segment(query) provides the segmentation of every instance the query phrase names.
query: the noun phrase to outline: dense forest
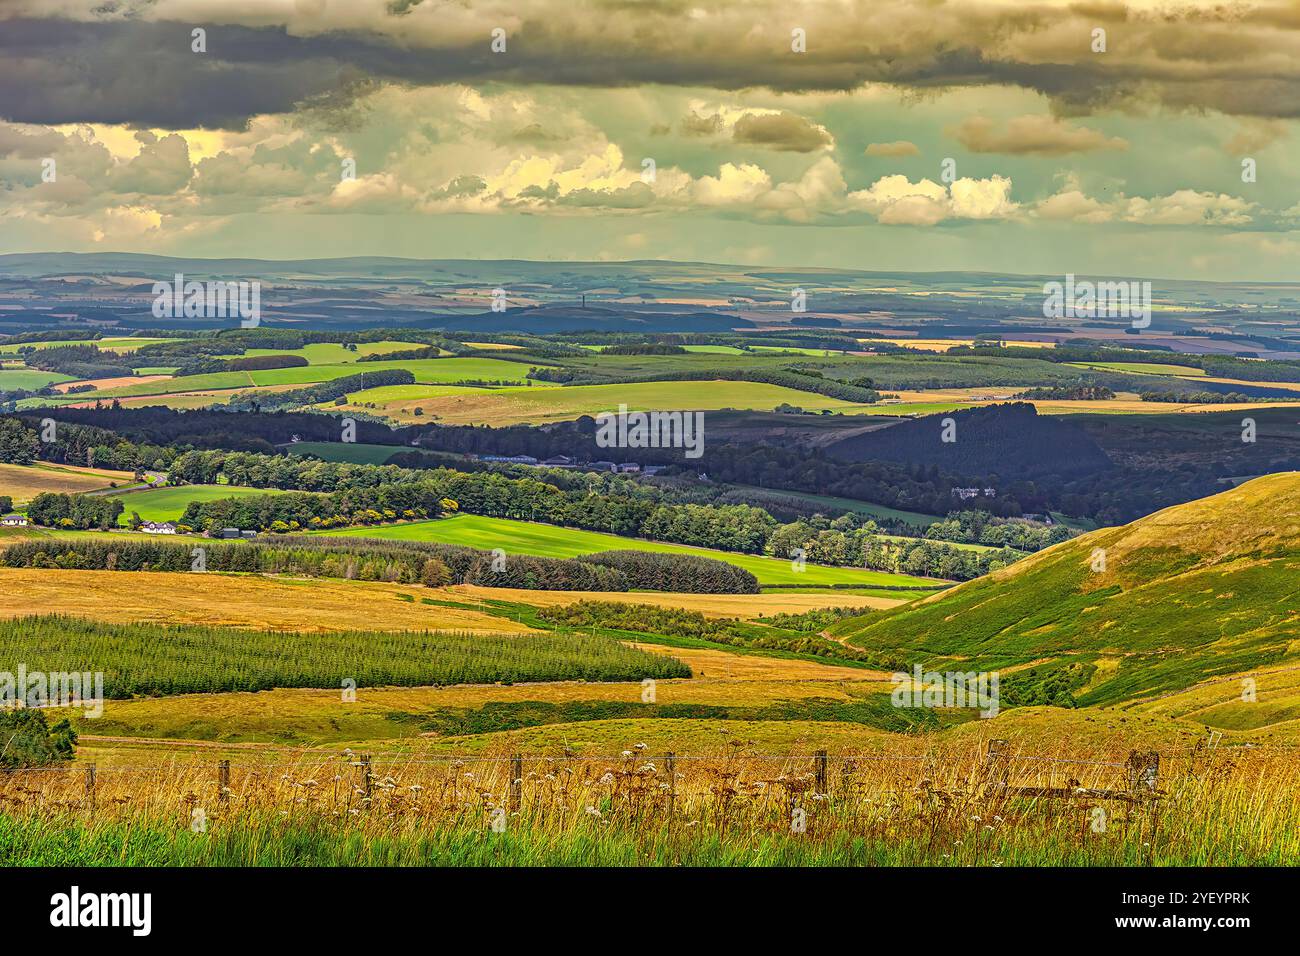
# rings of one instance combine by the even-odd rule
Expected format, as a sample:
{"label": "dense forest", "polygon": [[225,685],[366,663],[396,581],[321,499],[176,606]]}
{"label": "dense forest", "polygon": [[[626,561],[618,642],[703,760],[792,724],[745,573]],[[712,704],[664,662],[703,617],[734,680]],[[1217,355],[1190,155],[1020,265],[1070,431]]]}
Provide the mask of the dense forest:
{"label": "dense forest", "polygon": [[1084,432],[1066,420],[1039,415],[1033,404],[1010,403],[984,407],[970,408],[913,420],[837,442],[828,449],[831,456],[845,461],[882,460],[930,466],[934,464],[954,474],[1012,474],[1029,480],[1042,475],[1068,477],[1107,470],[1113,465],[1102,449]]}

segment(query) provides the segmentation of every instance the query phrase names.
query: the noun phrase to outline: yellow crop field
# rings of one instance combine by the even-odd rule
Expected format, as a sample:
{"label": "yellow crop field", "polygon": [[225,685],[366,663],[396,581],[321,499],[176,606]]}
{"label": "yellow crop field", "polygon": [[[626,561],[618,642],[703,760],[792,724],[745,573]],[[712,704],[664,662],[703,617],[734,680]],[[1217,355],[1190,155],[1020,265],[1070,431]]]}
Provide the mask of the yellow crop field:
{"label": "yellow crop field", "polygon": [[[689,409],[705,411],[726,408],[770,410],[784,403],[812,410],[826,409],[848,413],[867,410],[871,407],[760,382],[706,381],[669,381],[573,386],[517,386],[493,388],[430,386],[423,389],[403,386],[402,395],[389,399],[382,395],[387,389],[369,390],[382,393],[377,397],[362,391],[348,397],[358,405],[330,406],[331,410],[367,411],[371,403],[385,416],[402,423],[433,419],[449,424],[478,424],[497,425],[556,422],[618,409],[620,402],[641,411]],[[416,408],[423,410],[419,417],[413,412]]]}
{"label": "yellow crop field", "polygon": [[[868,347],[874,342],[883,342],[919,350],[942,353],[958,346],[970,346],[976,344],[974,339],[945,339],[898,337],[896,338],[862,338],[857,341]],[[1005,344],[1010,347],[1039,348],[1055,348],[1056,341],[1006,340]]]}
{"label": "yellow crop field", "polygon": [[419,599],[435,593],[426,588],[385,583],[318,579],[304,580],[246,575],[207,573],[203,574],[0,568],[0,616],[11,617],[52,612],[114,622],[139,621],[179,624],[200,624],[300,630],[343,630],[359,628],[402,630],[464,630],[488,633],[516,633],[531,630],[513,621],[472,610],[422,604]]}
{"label": "yellow crop field", "polygon": [[31,465],[0,464],[0,495],[10,496],[16,504],[22,504],[41,493],[81,493],[106,488],[114,481],[118,484],[131,483],[133,473],[66,465],[56,465],[43,462]]}

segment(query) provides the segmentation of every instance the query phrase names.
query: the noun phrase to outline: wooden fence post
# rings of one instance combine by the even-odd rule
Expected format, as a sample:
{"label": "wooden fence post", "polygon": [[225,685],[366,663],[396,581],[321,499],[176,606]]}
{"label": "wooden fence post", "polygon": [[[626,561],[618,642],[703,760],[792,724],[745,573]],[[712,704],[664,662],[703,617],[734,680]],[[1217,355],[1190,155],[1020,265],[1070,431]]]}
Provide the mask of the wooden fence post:
{"label": "wooden fence post", "polygon": [[989,740],[985,757],[984,769],[987,787],[1006,789],[1009,781],[1010,762],[1006,739],[995,738]]}
{"label": "wooden fence post", "polygon": [[362,754],[360,757],[360,769],[365,799],[369,800],[372,796],[372,787],[371,758],[369,754]]}
{"label": "wooden fence post", "polygon": [[816,750],[815,757],[815,766],[816,792],[824,796],[828,793],[827,782],[828,758],[827,750]]}
{"label": "wooden fence post", "polygon": [[1159,753],[1150,751],[1134,751],[1130,752],[1125,765],[1128,778],[1129,788],[1135,795],[1146,797],[1156,794],[1159,772]]}
{"label": "wooden fence post", "polygon": [[93,762],[86,766],[85,783],[85,800],[87,808],[92,812],[96,809],[96,766]]}
{"label": "wooden fence post", "polygon": [[219,762],[218,771],[218,804],[225,805],[229,803],[230,785],[230,761],[227,759],[223,759]]}
{"label": "wooden fence post", "polygon": [[510,764],[509,799],[510,812],[519,812],[522,796],[522,755],[516,754],[511,757]]}
{"label": "wooden fence post", "polygon": [[675,807],[676,786],[675,777],[675,752],[667,752],[665,756],[665,769],[668,776],[667,810],[668,820],[668,826],[671,831]]}

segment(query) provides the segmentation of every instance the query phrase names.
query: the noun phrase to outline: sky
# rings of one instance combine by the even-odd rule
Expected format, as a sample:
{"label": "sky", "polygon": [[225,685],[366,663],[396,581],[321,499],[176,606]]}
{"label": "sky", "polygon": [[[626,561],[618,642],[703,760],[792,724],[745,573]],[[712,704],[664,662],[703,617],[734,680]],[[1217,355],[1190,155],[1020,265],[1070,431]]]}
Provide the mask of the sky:
{"label": "sky", "polygon": [[0,252],[103,251],[285,259],[356,255],[434,258],[593,260],[655,259],[909,271],[951,270],[1295,281],[1300,269],[1300,0],[1239,0],[1235,3],[1024,0],[79,0],[0,0]]}

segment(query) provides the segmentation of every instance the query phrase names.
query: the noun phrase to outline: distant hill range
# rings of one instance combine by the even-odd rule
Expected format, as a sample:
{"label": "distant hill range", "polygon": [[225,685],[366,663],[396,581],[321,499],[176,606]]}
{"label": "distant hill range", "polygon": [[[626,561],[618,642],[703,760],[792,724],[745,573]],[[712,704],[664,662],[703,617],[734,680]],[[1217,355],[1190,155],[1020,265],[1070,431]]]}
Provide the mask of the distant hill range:
{"label": "distant hill range", "polygon": [[1064,419],[1040,416],[1033,404],[1011,403],[957,411],[907,421],[891,427],[860,434],[826,446],[827,455],[845,461],[883,460],[909,464],[936,465],[952,473],[969,475],[994,474],[1028,479],[1047,474],[1068,477],[1094,473],[1110,468],[1112,463],[1100,446],[1085,431]]}
{"label": "distant hill range", "polygon": [[489,311],[470,315],[437,316],[411,323],[414,327],[454,331],[505,332],[525,331],[537,334],[580,331],[661,333],[666,332],[723,332],[755,326],[755,322],[722,312],[694,312],[676,313],[627,311],[602,308],[553,306],[509,310],[499,313]]}
{"label": "distant hill range", "polygon": [[[884,665],[907,671],[916,663],[932,670],[1001,670],[1004,705],[1053,703],[1069,705],[1114,704],[1176,692],[1207,680],[1300,660],[1300,472],[1267,475],[1213,496],[1160,511],[1124,526],[1096,531],[1040,552],[1007,568],[898,610],[850,619],[833,628],[849,644],[872,651]],[[1257,726],[1267,712],[1262,702],[1252,718]],[[1272,721],[1296,716],[1273,713]]]}
{"label": "distant hill range", "polygon": [[[187,258],[131,253],[25,253],[0,256],[0,333],[40,326],[100,323],[125,329],[218,328],[219,322],[152,318],[145,299],[154,281],[169,280],[178,273],[197,280],[261,281],[266,324],[341,329],[411,326],[456,329],[468,324],[486,331],[645,331],[715,332],[761,324],[845,331],[915,327],[924,334],[957,337],[979,335],[1081,334],[1133,343],[1129,320],[1097,317],[1085,327],[1043,318],[1044,284],[1063,279],[1058,275],[1021,275],[969,272],[894,273],[825,268],[771,267],[651,260],[616,262],[415,259],[373,256],[296,260],[237,258]],[[1290,355],[1300,348],[1300,283],[1208,282],[1151,278],[1159,320],[1140,337],[1147,346],[1257,355]],[[488,312],[492,290],[504,289],[510,311]],[[791,303],[800,290],[806,295],[807,314],[792,312]],[[1095,280],[1124,281],[1151,277],[1089,276]]]}

